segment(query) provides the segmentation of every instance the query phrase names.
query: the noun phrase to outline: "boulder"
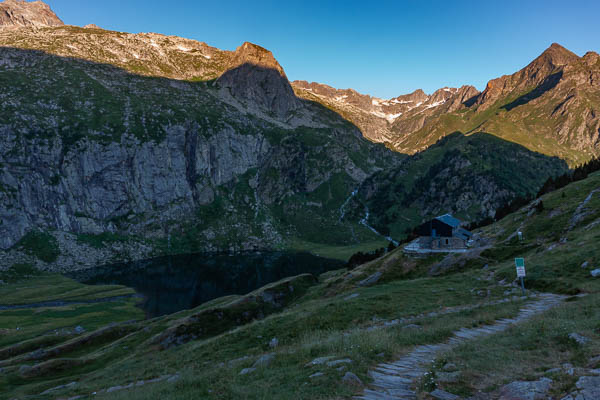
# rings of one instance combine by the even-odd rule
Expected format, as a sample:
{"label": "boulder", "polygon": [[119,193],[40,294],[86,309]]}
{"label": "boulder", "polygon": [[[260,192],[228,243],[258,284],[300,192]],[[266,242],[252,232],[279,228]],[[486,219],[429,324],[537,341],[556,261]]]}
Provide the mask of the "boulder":
{"label": "boulder", "polygon": [[333,367],[342,364],[347,364],[352,363],[352,360],[350,359],[340,359],[338,360],[330,361],[326,363],[328,367]]}
{"label": "boulder", "polygon": [[576,386],[578,390],[571,393],[567,396],[561,400],[595,400],[600,399],[600,376],[583,376],[577,381]]}
{"label": "boulder", "polygon": [[256,370],[256,368],[245,368],[240,371],[240,375],[244,375],[252,372]]}
{"label": "boulder", "polygon": [[430,396],[438,400],[456,400],[460,399],[460,397],[451,393],[444,391],[440,389],[436,389],[430,393]]}
{"label": "boulder", "polygon": [[564,370],[561,368],[553,368],[551,369],[547,370],[546,369],[545,374],[555,374],[560,373]]}
{"label": "boulder", "polygon": [[590,359],[588,363],[588,367],[592,368],[596,368],[600,367],[600,355],[598,355],[591,358]]}
{"label": "boulder", "polygon": [[257,359],[257,360],[253,365],[254,368],[262,366],[267,366],[271,363],[275,356],[275,353],[269,353],[264,355],[263,355]]}
{"label": "boulder", "polygon": [[576,385],[579,390],[587,392],[589,394],[594,394],[594,398],[600,399],[600,377],[596,376],[583,376],[577,381]]}
{"label": "boulder", "polygon": [[351,372],[346,372],[346,373],[342,379],[343,382],[347,384],[361,386],[363,385],[363,383],[359,377],[353,373]]}
{"label": "boulder", "polygon": [[436,381],[442,383],[454,383],[458,381],[460,377],[460,372],[458,371],[454,371],[456,372],[437,372],[436,375]]}
{"label": "boulder", "polygon": [[581,335],[577,333],[573,332],[568,335],[569,338],[574,341],[578,344],[580,345],[584,345],[589,342],[590,339]]}
{"label": "boulder", "polygon": [[307,368],[308,366],[321,365],[330,360],[334,358],[333,356],[324,356],[326,357],[322,357],[316,358],[310,362],[306,364]]}
{"label": "boulder", "polygon": [[442,370],[446,372],[453,372],[458,370],[457,366],[453,363],[447,363],[443,366]]}
{"label": "boulder", "polygon": [[534,381],[516,381],[501,387],[499,400],[544,400],[548,397],[547,395],[553,381],[547,378],[541,378],[540,380]]}

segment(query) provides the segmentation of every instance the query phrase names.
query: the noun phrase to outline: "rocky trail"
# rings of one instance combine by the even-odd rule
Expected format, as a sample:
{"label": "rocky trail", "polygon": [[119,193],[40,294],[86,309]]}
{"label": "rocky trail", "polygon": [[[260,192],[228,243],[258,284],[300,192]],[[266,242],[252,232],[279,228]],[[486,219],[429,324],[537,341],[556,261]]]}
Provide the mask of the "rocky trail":
{"label": "rocky trail", "polygon": [[[468,329],[464,328],[458,331],[446,343],[418,346],[411,352],[396,361],[389,363],[381,363],[368,373],[373,379],[370,389],[365,389],[362,395],[354,398],[368,400],[417,399],[417,394],[414,388],[415,381],[425,375],[429,366],[440,353],[449,350],[453,347],[467,342],[474,339],[505,331],[512,325],[523,322],[560,304],[566,297],[552,294],[540,294],[538,300],[523,307],[515,318],[498,320],[495,324]],[[440,391],[438,398],[456,399],[459,397]]]}
{"label": "rocky trail", "polygon": [[587,204],[591,201],[593,197],[596,193],[600,192],[600,188],[596,188],[590,192],[583,202],[580,203],[570,221],[567,231],[568,232],[572,231],[575,227],[589,212],[586,208]]}

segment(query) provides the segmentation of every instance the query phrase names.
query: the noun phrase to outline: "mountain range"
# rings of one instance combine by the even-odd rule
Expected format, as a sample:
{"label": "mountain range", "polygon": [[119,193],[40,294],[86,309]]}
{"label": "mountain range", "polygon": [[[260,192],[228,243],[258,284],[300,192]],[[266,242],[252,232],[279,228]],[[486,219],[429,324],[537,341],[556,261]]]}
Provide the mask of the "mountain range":
{"label": "mountain range", "polygon": [[[198,41],[152,33],[134,34],[105,30],[93,25],[82,27],[65,25],[44,3],[7,0],[0,4],[0,245],[8,262],[35,260],[40,266],[53,265],[74,268],[121,260],[192,251],[235,251],[268,248],[310,247],[319,244],[342,246],[383,240],[372,229],[398,236],[431,214],[451,211],[471,221],[489,215],[499,206],[518,195],[536,192],[547,178],[598,154],[600,139],[600,58],[595,52],[579,57],[555,43],[520,72],[492,80],[481,94],[474,87],[442,88],[429,96],[421,90],[386,100],[306,81],[289,82],[284,70],[270,51],[252,43],[244,43],[234,51],[221,50]],[[46,238],[32,249],[30,235]],[[38,257],[50,248],[54,257]],[[517,164],[526,173],[512,173]]]}
{"label": "mountain range", "polygon": [[572,164],[580,163],[598,154],[600,143],[600,56],[594,52],[589,52],[580,57],[554,42],[550,47],[528,65],[516,73],[491,80],[482,93],[472,86],[464,86],[460,88],[441,88],[429,96],[420,89],[410,94],[386,100],[360,94],[353,90],[338,90],[322,84],[297,81],[292,83],[299,96],[319,102],[337,111],[358,126],[368,139],[385,144],[392,149],[403,153],[412,154],[427,148],[444,136],[456,131],[467,133],[483,131],[520,144],[533,151],[560,157]]}

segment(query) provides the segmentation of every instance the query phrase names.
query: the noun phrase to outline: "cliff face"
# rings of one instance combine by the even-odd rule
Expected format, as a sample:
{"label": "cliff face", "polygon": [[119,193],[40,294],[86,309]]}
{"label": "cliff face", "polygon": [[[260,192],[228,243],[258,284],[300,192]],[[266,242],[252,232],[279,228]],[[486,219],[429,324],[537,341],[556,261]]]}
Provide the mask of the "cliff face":
{"label": "cliff face", "polygon": [[143,142],[133,137],[125,137],[119,142],[101,143],[92,139],[83,139],[73,149],[67,149],[63,140],[37,138],[23,143],[16,132],[4,127],[0,151],[4,168],[0,176],[4,191],[0,211],[2,221],[0,246],[7,249],[33,227],[92,234],[119,231],[119,217],[134,225],[180,218],[192,213],[196,206],[210,204],[215,196],[213,188],[228,183],[251,168],[257,168],[261,157],[268,153],[270,145],[263,137],[237,134],[232,128],[223,127],[208,138],[200,138],[202,129],[207,127],[194,124],[168,126],[161,142]]}
{"label": "cliff face", "polygon": [[0,28],[7,27],[39,27],[60,26],[65,25],[51,9],[48,5],[40,1],[29,2],[24,0],[4,0],[0,5]]}
{"label": "cliff face", "polygon": [[[219,250],[235,251],[280,246],[290,238],[337,242],[347,240],[358,223],[339,223],[337,211],[351,191],[373,172],[397,163],[401,157],[364,139],[358,129],[336,114],[315,103],[296,98],[283,71],[270,52],[247,43],[235,52],[220,51],[198,42],[152,34],[131,35],[91,28],[59,27],[42,31],[26,28],[0,34],[0,216],[0,248],[7,250],[3,260],[20,261],[15,252],[34,252],[22,245],[21,239],[32,231],[50,232],[59,240],[60,254],[55,264],[70,268],[168,253]],[[313,227],[323,227],[320,237],[313,237]],[[334,229],[339,235],[328,235]]]}
{"label": "cliff face", "polygon": [[284,118],[291,111],[299,107],[300,103],[293,91],[283,69],[273,56],[271,52],[259,46],[246,42],[233,53],[227,65],[227,69],[217,80],[218,84],[229,90],[233,96],[243,101],[269,109],[279,118]]}

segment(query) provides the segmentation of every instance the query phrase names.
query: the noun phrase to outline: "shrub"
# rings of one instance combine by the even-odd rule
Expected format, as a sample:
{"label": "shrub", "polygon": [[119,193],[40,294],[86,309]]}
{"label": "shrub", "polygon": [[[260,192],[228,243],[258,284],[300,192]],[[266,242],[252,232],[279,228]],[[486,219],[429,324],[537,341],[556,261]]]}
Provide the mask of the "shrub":
{"label": "shrub", "polygon": [[53,236],[48,233],[35,231],[31,231],[24,236],[17,244],[16,247],[28,254],[36,257],[42,261],[49,263],[56,261],[60,253],[58,242]]}

